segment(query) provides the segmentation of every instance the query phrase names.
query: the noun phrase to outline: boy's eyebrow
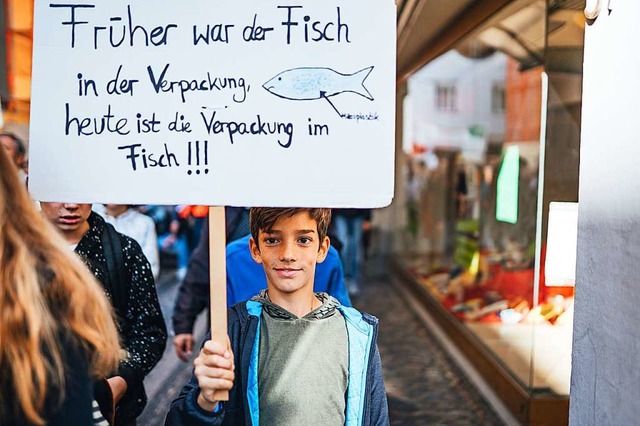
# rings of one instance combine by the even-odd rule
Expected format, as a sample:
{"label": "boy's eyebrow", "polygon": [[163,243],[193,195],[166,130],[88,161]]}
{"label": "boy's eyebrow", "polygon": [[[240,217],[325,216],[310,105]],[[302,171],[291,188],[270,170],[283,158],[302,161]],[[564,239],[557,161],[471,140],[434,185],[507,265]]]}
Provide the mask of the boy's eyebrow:
{"label": "boy's eyebrow", "polygon": [[300,230],[296,231],[296,233],[301,234],[306,234],[315,233],[316,231],[312,229],[302,229],[304,230]]}
{"label": "boy's eyebrow", "polygon": [[[295,233],[298,234],[309,234],[316,233],[316,231],[312,229],[303,229],[299,230],[296,230]],[[262,231],[266,234],[271,235],[278,235],[282,234],[282,231],[274,229],[270,229],[272,230],[268,230]]]}

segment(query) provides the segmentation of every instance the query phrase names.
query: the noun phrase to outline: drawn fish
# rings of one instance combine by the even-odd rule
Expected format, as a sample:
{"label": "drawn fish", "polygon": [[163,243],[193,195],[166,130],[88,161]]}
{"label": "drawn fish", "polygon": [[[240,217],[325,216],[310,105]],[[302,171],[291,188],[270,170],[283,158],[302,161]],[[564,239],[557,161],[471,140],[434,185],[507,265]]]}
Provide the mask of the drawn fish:
{"label": "drawn fish", "polygon": [[280,73],[264,84],[263,88],[275,95],[282,98],[292,100],[313,100],[327,98],[347,92],[355,93],[370,100],[375,100],[364,85],[365,81],[374,67],[370,66],[352,74],[344,74],[327,67],[303,67],[286,70]]}

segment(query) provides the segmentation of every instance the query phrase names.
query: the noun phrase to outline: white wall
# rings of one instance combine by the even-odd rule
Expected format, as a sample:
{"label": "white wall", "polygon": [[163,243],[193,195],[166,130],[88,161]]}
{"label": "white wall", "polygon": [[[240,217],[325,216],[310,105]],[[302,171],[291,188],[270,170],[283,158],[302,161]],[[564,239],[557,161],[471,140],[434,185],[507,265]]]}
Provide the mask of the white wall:
{"label": "white wall", "polygon": [[640,3],[636,0],[617,0],[610,3],[613,9],[609,15],[605,2],[600,16],[586,31],[580,177],[578,252],[571,391],[570,424],[575,426],[598,425],[637,425],[640,418],[640,152],[637,103],[640,96],[638,73],[640,58],[636,48],[640,35],[637,19],[640,15]]}

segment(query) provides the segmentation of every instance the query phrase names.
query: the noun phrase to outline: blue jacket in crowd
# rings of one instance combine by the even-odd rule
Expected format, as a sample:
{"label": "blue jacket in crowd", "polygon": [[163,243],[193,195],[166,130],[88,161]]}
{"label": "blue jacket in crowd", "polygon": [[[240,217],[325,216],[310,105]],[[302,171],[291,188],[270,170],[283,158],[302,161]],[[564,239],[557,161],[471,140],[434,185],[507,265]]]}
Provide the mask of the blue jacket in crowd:
{"label": "blue jacket in crowd", "polygon": [[[201,409],[196,401],[199,391],[197,379],[193,373],[190,381],[184,386],[178,398],[174,400],[166,419],[165,426],[259,425],[258,376],[259,341],[262,307],[262,303],[255,301],[247,301],[235,305],[229,309],[228,330],[235,361],[235,381],[229,395],[229,401],[222,404],[222,409],[212,413]],[[347,328],[349,347],[349,377],[346,408],[346,426],[388,425],[389,421],[386,395],[383,382],[380,357],[377,346],[378,320],[372,316],[344,306],[337,307],[344,316]]]}

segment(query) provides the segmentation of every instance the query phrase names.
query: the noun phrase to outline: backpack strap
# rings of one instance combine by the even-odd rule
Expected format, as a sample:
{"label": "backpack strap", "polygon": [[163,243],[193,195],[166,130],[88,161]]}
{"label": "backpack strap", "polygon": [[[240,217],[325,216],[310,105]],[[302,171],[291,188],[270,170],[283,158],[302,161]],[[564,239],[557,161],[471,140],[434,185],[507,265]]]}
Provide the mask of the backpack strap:
{"label": "backpack strap", "polygon": [[109,284],[109,288],[112,298],[113,305],[118,316],[123,319],[125,318],[128,299],[128,295],[129,285],[125,268],[123,254],[123,249],[119,234],[111,224],[106,223],[101,237],[106,262]]}

